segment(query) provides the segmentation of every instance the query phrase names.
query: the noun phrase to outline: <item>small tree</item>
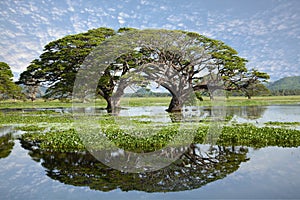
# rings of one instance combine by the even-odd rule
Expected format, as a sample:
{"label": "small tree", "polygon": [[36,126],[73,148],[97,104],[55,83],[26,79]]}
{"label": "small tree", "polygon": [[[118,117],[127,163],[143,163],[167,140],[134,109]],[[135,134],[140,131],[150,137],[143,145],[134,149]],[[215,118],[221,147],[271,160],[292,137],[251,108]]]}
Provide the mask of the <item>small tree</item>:
{"label": "small tree", "polygon": [[0,62],[0,99],[9,99],[7,98],[19,99],[23,98],[23,95],[21,91],[22,90],[21,87],[15,84],[12,79],[13,78],[13,74],[8,64],[4,62]]}
{"label": "small tree", "polygon": [[241,80],[239,84],[237,84],[238,88],[239,89],[243,92],[248,99],[251,99],[252,96],[258,95],[264,93],[269,93],[269,91],[262,83],[267,81],[270,77],[267,73],[261,72],[255,69],[250,70],[252,71],[247,72]]}

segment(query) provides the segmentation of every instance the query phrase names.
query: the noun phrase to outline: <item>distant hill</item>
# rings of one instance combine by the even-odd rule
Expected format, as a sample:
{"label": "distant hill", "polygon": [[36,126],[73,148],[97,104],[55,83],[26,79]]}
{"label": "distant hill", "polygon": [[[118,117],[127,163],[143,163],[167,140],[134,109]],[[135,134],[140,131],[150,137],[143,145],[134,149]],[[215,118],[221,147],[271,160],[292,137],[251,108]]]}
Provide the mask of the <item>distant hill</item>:
{"label": "distant hill", "polygon": [[293,76],[291,77],[285,77],[274,82],[269,84],[267,87],[271,90],[287,90],[300,89],[300,76]]}
{"label": "distant hill", "polygon": [[274,82],[268,84],[267,87],[272,93],[272,94],[279,95],[299,95],[300,93],[300,76],[293,76],[291,77],[285,77]]}

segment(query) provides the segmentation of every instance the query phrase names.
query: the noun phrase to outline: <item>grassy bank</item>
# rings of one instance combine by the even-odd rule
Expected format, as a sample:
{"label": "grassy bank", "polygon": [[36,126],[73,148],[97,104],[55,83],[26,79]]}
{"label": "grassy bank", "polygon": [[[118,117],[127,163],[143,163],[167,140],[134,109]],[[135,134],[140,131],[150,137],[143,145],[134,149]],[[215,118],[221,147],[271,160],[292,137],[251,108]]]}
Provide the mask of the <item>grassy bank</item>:
{"label": "grassy bank", "polygon": [[[253,97],[252,99],[248,99],[244,97],[238,97],[220,98],[216,97],[216,101],[210,101],[208,97],[204,97],[204,101],[198,102],[198,105],[203,106],[217,105],[218,103],[222,105],[231,106],[242,106],[263,105],[286,104],[296,104],[300,103],[300,96],[269,96],[265,97]],[[13,100],[0,101],[0,108],[43,108],[72,107],[72,102],[61,102],[57,100],[49,101],[45,101],[40,99],[33,102],[29,101],[24,102],[22,101],[11,101]],[[170,102],[171,98],[169,97],[134,97],[130,98],[126,97],[122,99],[121,104],[123,106],[168,106]],[[100,99],[96,101],[96,107],[106,108],[106,103],[104,99]]]}

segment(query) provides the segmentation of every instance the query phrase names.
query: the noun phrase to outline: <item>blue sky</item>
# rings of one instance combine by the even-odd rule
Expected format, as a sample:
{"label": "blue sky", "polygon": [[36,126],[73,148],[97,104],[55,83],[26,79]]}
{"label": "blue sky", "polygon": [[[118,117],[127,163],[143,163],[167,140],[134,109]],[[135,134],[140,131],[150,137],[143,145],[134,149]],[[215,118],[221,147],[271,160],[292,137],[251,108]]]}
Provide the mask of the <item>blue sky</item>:
{"label": "blue sky", "polygon": [[178,29],[197,32],[206,36],[223,41],[238,51],[239,55],[248,59],[248,68],[256,68],[270,74],[273,81],[286,76],[300,75],[300,0],[294,0],[167,0],[63,0],[2,0],[0,4],[0,61],[7,62],[11,67],[16,77],[28,66],[30,62],[41,54],[45,45],[49,42],[69,34],[84,32],[92,28],[109,27],[116,30],[121,27],[153,28]]}

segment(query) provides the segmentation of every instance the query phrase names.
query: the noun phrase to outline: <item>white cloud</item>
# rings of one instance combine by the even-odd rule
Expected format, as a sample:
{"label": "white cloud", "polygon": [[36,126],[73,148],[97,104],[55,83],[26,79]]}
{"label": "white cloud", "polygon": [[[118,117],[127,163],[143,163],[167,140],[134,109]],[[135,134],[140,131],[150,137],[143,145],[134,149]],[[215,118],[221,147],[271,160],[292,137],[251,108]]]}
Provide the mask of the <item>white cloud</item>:
{"label": "white cloud", "polygon": [[68,11],[72,12],[76,11],[75,10],[73,6],[73,4],[71,0],[66,0],[66,2],[68,6],[67,10],[68,8]]}
{"label": "white cloud", "polygon": [[108,8],[108,11],[113,12],[117,11],[116,10],[115,8]]}
{"label": "white cloud", "polygon": [[140,4],[145,5],[149,5],[151,3],[149,1],[145,0],[141,0],[140,3]]}
{"label": "white cloud", "polygon": [[[18,1],[4,1],[0,2],[0,26],[2,33],[0,43],[1,49],[5,49],[0,53],[0,58],[14,64],[14,70],[24,69],[25,63],[29,63],[33,57],[32,55],[37,56],[41,53],[43,46],[52,40],[71,33],[77,33],[86,31],[90,28],[105,26],[111,27],[116,29],[123,25],[139,28],[154,28],[181,29],[198,32],[212,38],[222,40],[226,43],[239,51],[240,55],[249,59],[249,66],[257,66],[261,69],[265,69],[276,77],[282,75],[275,68],[282,70],[282,74],[293,73],[299,72],[299,63],[300,29],[300,22],[299,8],[292,2],[279,2],[270,5],[269,9],[259,11],[252,15],[245,13],[239,14],[234,5],[231,9],[220,12],[217,4],[214,9],[206,9],[205,6],[197,2],[182,4],[176,4],[172,2],[155,2],[147,0],[142,0],[138,3],[134,4],[129,1],[110,2],[92,4],[84,1],[76,2],[70,0],[66,0],[61,3],[49,2],[41,2],[37,0],[29,0],[28,2]],[[26,49],[28,55],[26,59],[21,49]],[[286,66],[292,66],[290,72],[286,72]],[[19,51],[20,56],[11,57],[12,53],[18,55]],[[28,60],[26,62],[22,61],[24,59]],[[8,61],[12,58],[14,61]]]}

